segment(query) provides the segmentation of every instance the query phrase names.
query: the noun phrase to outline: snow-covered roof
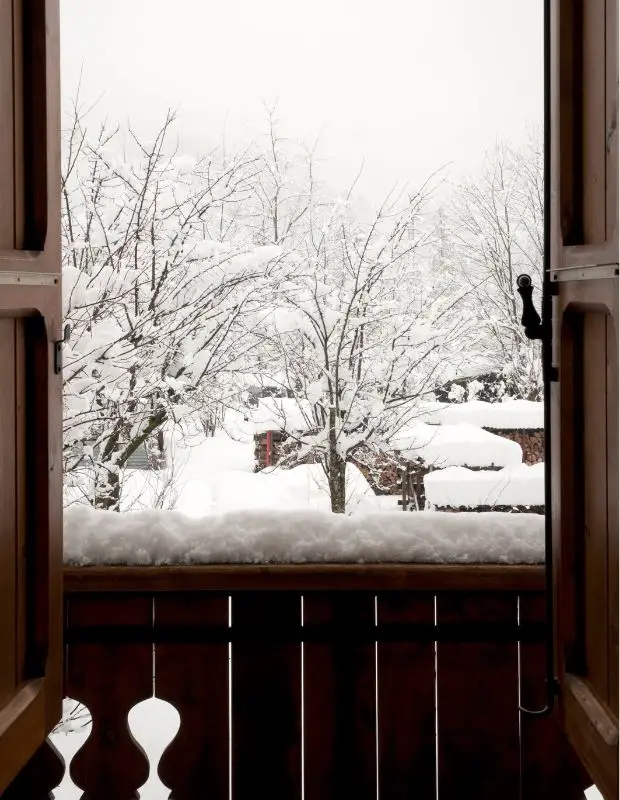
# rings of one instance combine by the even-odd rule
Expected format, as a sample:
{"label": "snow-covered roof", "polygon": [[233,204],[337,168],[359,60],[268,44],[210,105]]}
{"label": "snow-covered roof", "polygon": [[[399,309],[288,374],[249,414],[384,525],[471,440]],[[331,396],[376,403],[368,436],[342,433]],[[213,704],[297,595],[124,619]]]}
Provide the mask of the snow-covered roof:
{"label": "snow-covered roof", "polygon": [[544,464],[540,463],[533,466],[522,464],[510,466],[498,471],[474,471],[461,467],[451,467],[433,472],[424,477],[426,500],[432,507],[469,507],[502,505],[517,506],[544,506]]}
{"label": "snow-covered roof", "polygon": [[494,429],[544,429],[544,404],[540,402],[529,401],[520,399],[509,399],[501,402],[492,403],[478,400],[473,400],[460,403],[434,403],[426,405],[423,409],[421,419],[427,423],[445,425],[449,424],[468,423],[482,427]]}
{"label": "snow-covered roof", "polygon": [[544,521],[542,516],[524,514],[476,513],[449,514],[438,512],[372,512],[348,516],[313,510],[286,511],[282,510],[242,511],[191,519],[177,512],[152,510],[119,514],[95,510],[88,506],[72,506],[64,512],[64,550],[66,563],[82,565],[95,564],[139,565],[237,563],[537,563],[544,561]]}
{"label": "snow-covered roof", "polygon": [[277,398],[269,397],[260,399],[257,407],[250,410],[248,414],[254,425],[254,433],[259,434],[272,430],[278,431],[299,432],[307,430],[311,426],[312,414],[311,404],[305,401],[291,398]]}
{"label": "snow-covered roof", "polygon": [[487,467],[520,464],[522,460],[522,450],[519,444],[484,430],[471,423],[433,425],[418,423],[399,434],[391,443],[394,448],[401,451],[404,457],[411,459],[420,458],[427,464],[441,467],[456,466]]}

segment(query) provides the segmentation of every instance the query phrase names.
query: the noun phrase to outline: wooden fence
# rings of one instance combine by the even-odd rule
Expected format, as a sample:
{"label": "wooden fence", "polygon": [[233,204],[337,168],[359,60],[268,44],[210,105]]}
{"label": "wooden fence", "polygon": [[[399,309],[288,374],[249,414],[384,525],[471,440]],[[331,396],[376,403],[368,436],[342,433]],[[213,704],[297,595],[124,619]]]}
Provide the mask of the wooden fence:
{"label": "wooden fence", "polygon": [[[126,718],[132,706],[154,695],[174,705],[181,716],[181,728],[159,762],[158,773],[174,800],[228,800],[231,789],[234,800],[377,800],[455,800],[578,799],[589,784],[553,717],[530,717],[519,713],[519,704],[538,708],[544,701],[544,598],[542,569],[537,567],[397,566],[334,565],[289,567],[89,568],[66,570],[66,694],[86,705],[94,718],[91,734],[71,763],[71,774],[86,800],[131,800],[148,777],[148,761],[130,735]],[[64,766],[50,746],[43,747],[6,794],[6,800],[47,798],[63,776]]]}

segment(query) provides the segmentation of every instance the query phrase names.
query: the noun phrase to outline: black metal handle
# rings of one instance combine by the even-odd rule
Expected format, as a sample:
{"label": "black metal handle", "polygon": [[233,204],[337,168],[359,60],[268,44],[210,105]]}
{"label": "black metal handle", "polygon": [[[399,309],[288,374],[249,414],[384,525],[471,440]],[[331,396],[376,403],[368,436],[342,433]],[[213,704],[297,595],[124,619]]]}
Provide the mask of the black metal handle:
{"label": "black metal handle", "polygon": [[59,341],[54,342],[54,368],[55,374],[60,374],[62,371],[62,345],[69,342],[71,331],[71,327],[68,323],[64,325],[63,334],[63,339]]}
{"label": "black metal handle", "polygon": [[540,316],[534,306],[532,297],[533,293],[533,286],[530,276],[526,274],[520,274],[517,279],[517,290],[522,299],[523,307],[521,321],[528,339],[542,339],[544,335],[544,327]]}

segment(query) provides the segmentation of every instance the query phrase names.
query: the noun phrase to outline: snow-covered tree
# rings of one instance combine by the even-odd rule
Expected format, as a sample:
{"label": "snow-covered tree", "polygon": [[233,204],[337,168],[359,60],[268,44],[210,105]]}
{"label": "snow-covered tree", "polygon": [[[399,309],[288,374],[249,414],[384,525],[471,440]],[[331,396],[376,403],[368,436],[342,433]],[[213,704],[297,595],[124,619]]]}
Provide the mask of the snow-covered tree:
{"label": "snow-covered tree", "polygon": [[275,244],[293,249],[307,233],[308,225],[316,210],[322,205],[316,173],[316,145],[309,147],[282,134],[276,115],[276,107],[266,108],[266,131],[251,148],[254,155],[257,179],[252,183],[252,190],[243,206],[243,222],[252,233],[254,244]]}
{"label": "snow-covered tree", "polygon": [[244,153],[225,162],[213,156],[199,160],[171,152],[170,131],[174,119],[169,116],[152,142],[142,142],[130,131],[127,145],[123,150],[119,132],[103,126],[92,140],[77,111],[68,134],[63,185],[63,282],[65,319],[71,326],[71,339],[65,350],[64,466],[69,490],[100,508],[119,509],[121,473],[131,455],[168,421],[178,421],[192,412],[204,418],[210,405],[222,401],[234,391],[235,375],[247,367],[247,357],[255,345],[254,329],[264,312],[264,299],[278,269],[281,249],[276,246],[257,247],[241,235],[236,222],[240,207],[252,191],[256,170],[255,159]]}
{"label": "snow-covered tree", "polygon": [[466,357],[454,345],[464,337],[467,325],[458,312],[454,286],[434,276],[432,266],[423,251],[430,241],[421,215],[427,200],[427,186],[421,191],[402,200],[387,201],[368,225],[357,222],[351,213],[348,198],[334,203],[315,217],[302,249],[292,255],[298,268],[280,285],[278,308],[266,332],[278,370],[273,380],[281,382],[292,392],[306,421],[306,433],[288,432],[299,441],[298,459],[311,454],[321,462],[328,480],[332,512],[345,512],[345,464],[363,451],[388,451],[390,439],[416,417],[420,400],[431,399],[434,387],[458,371],[459,361]]}
{"label": "snow-covered tree", "polygon": [[469,289],[468,303],[471,314],[477,318],[480,331],[480,346],[486,349],[495,371],[503,372],[498,391],[530,399],[541,399],[542,379],[539,348],[525,337],[520,323],[521,313],[516,287],[517,275],[529,272],[536,287],[542,286],[544,244],[543,235],[543,154],[541,138],[535,130],[525,145],[517,147],[502,143],[488,154],[480,171],[457,187],[450,210],[455,263],[460,267],[462,280]]}
{"label": "snow-covered tree", "polygon": [[513,282],[519,272],[540,270],[542,247],[542,198],[536,151],[498,149],[479,177],[461,186],[448,212],[430,213],[430,181],[417,193],[389,197],[371,220],[356,215],[353,191],[336,199],[319,184],[315,151],[281,135],[272,110],[267,113],[267,135],[232,152],[221,146],[202,159],[178,155],[173,145],[173,118],[169,115],[152,142],[104,125],[92,137],[77,108],[66,137],[63,203],[65,317],[73,330],[65,352],[65,467],[68,495],[107,509],[119,509],[123,476],[130,457],[144,444],[161,463],[161,431],[189,419],[209,436],[222,421],[223,408],[240,406],[262,383],[274,395],[295,399],[305,419],[305,434],[288,431],[299,447],[295,457],[320,459],[328,479],[333,511],[345,511],[345,463],[367,463],[391,450],[391,440],[416,417],[421,401],[432,399],[436,390],[506,365],[505,385],[511,393],[535,397],[539,386],[538,353],[521,332]]}

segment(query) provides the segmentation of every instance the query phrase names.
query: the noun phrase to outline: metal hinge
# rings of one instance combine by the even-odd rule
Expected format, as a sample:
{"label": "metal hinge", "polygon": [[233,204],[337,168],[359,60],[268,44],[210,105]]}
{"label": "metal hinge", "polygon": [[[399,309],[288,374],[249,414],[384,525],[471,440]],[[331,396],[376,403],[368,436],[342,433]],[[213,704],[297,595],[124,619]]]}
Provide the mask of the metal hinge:
{"label": "metal hinge", "polygon": [[71,325],[65,324],[63,331],[63,339],[58,341],[54,342],[54,371],[57,375],[62,372],[63,364],[63,345],[69,341],[71,330]]}
{"label": "metal hinge", "polygon": [[572,266],[553,269],[550,274],[551,286],[557,285],[558,282],[567,282],[587,280],[587,281],[598,280],[608,280],[618,277],[620,272],[618,263],[609,263],[607,264],[586,264],[579,266]]}

